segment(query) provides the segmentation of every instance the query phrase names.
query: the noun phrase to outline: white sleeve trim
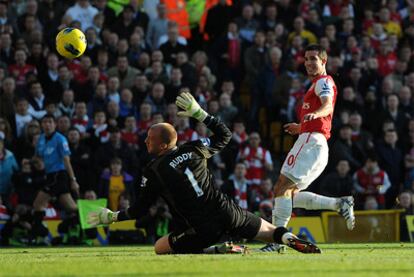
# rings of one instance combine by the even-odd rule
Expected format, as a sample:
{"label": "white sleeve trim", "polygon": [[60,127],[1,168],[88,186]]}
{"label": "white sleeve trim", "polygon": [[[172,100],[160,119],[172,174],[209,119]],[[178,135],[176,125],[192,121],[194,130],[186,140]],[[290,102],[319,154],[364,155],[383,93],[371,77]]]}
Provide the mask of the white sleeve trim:
{"label": "white sleeve trim", "polygon": [[315,94],[319,97],[333,97],[334,95],[334,85],[335,85],[332,79],[328,77],[325,77],[318,80],[315,85]]}

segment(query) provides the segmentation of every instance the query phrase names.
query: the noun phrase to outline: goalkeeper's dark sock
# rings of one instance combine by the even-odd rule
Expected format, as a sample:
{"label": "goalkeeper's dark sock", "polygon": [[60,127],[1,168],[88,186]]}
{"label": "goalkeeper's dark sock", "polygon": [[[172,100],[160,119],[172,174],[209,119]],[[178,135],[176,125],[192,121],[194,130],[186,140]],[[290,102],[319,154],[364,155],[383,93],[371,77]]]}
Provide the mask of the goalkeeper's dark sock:
{"label": "goalkeeper's dark sock", "polygon": [[285,227],[280,227],[276,228],[273,234],[274,243],[275,242],[280,244],[284,244],[284,242],[282,240],[283,235],[289,232]]}

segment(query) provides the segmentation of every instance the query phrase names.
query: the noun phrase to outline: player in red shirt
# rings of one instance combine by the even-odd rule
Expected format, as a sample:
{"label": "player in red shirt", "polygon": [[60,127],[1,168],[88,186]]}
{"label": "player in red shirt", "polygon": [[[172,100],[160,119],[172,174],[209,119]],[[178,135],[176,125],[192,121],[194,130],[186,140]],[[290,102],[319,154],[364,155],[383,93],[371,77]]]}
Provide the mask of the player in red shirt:
{"label": "player in red shirt", "polygon": [[[312,80],[312,84],[304,96],[300,116],[300,123],[289,123],[284,126],[286,132],[292,135],[300,135],[287,156],[282,167],[281,172],[274,189],[275,197],[275,202],[272,221],[281,231],[285,230],[292,214],[292,206],[296,208],[337,210],[345,218],[348,229],[354,229],[353,197],[332,198],[319,195],[309,192],[302,192],[322,173],[328,162],[328,150],[327,140],[330,136],[332,117],[337,94],[336,86],[331,76],[326,74],[327,52],[322,46],[313,44],[308,46],[305,51],[305,66],[308,76]],[[279,243],[294,244],[296,239],[289,233],[285,233]]]}

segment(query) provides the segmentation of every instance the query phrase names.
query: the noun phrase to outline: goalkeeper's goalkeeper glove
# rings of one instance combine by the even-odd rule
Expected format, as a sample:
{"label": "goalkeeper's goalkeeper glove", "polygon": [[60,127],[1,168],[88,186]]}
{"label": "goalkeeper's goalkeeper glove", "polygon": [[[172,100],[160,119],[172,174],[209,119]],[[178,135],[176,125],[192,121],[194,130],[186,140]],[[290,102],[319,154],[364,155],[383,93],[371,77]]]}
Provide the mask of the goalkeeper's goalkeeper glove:
{"label": "goalkeeper's goalkeeper glove", "polygon": [[179,111],[177,114],[180,116],[192,117],[196,119],[202,123],[207,116],[207,112],[203,110],[194,98],[189,92],[182,92],[176,99],[176,105],[180,108],[184,110],[185,111]]}
{"label": "goalkeeper's goalkeeper glove", "polygon": [[88,215],[87,219],[87,223],[93,226],[96,226],[100,224],[110,224],[117,221],[118,213],[120,212],[113,212],[110,210],[106,208],[101,208],[99,211],[95,212],[89,212]]}

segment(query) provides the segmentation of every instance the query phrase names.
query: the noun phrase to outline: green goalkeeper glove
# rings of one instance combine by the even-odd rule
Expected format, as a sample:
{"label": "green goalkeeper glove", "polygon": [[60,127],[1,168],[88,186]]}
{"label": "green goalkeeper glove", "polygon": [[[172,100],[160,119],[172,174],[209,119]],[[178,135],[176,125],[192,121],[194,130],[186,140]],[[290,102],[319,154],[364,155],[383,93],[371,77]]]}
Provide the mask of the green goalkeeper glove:
{"label": "green goalkeeper glove", "polygon": [[207,112],[203,110],[194,98],[189,92],[182,92],[176,99],[176,105],[180,108],[184,110],[185,111],[179,111],[177,114],[180,116],[192,117],[196,119],[202,123],[207,116]]}
{"label": "green goalkeeper glove", "polygon": [[97,212],[89,212],[87,218],[87,223],[93,226],[96,226],[100,224],[110,224],[117,221],[118,213],[120,212],[113,212],[110,210],[106,208],[102,208]]}

